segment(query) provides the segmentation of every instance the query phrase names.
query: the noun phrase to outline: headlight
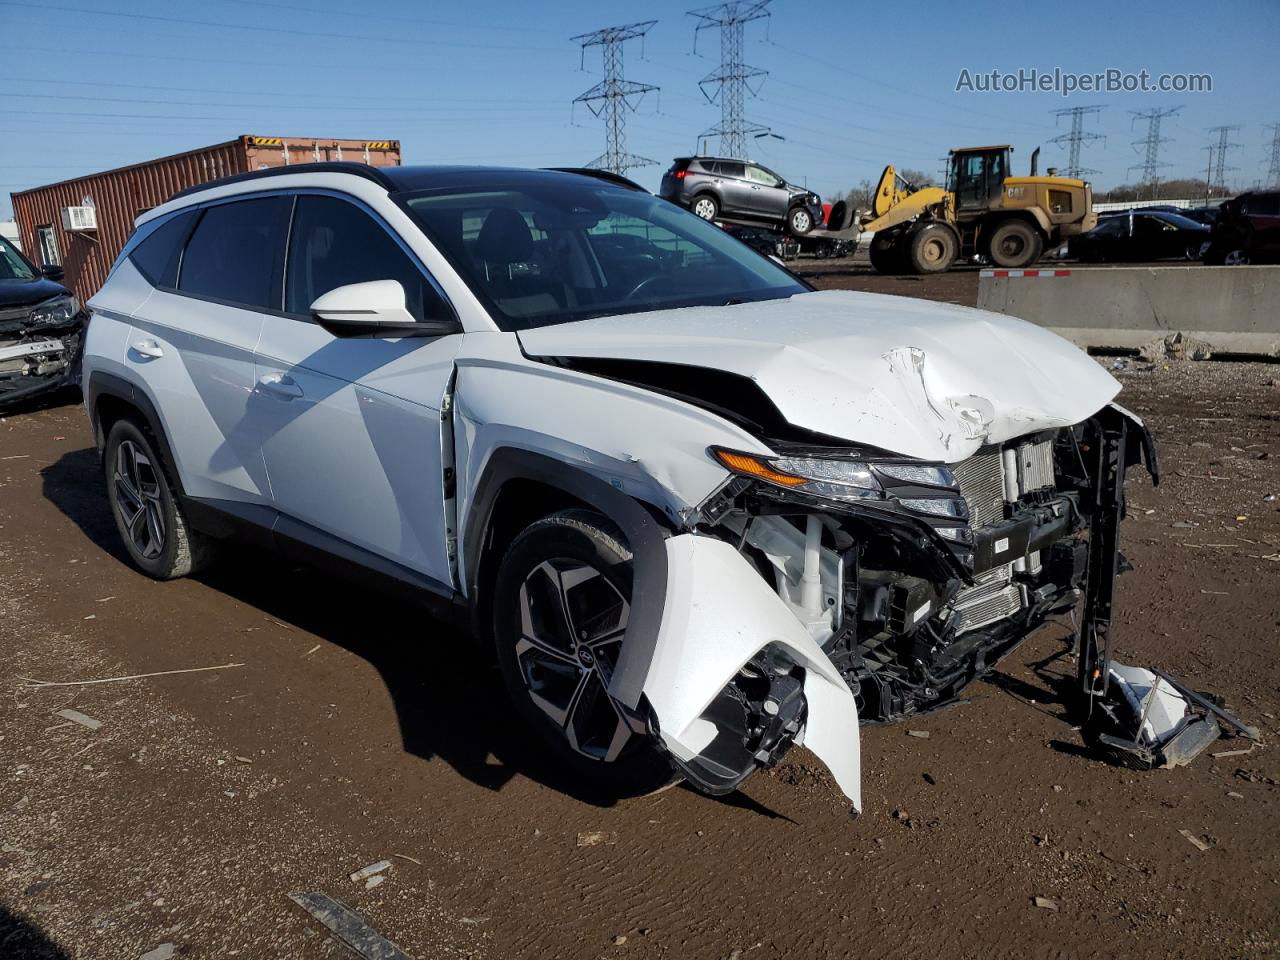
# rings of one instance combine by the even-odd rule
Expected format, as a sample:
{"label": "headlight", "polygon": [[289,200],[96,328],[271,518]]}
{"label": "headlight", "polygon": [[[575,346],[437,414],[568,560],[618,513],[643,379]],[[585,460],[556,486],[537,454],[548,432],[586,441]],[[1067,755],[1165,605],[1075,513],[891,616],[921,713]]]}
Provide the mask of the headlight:
{"label": "headlight", "polygon": [[68,323],[75,317],[79,310],[79,305],[73,296],[58,296],[35,307],[30,314],[30,319],[33,324],[40,325],[55,325]]}
{"label": "headlight", "polygon": [[876,472],[886,477],[909,483],[933,486],[956,487],[957,483],[951,471],[946,467],[909,464],[875,464]]}
{"label": "headlight", "polygon": [[781,487],[792,489],[827,499],[850,500],[880,497],[882,488],[868,464],[859,461],[816,458],[767,458],[714,448],[710,451],[715,459],[732,472],[757,478]]}

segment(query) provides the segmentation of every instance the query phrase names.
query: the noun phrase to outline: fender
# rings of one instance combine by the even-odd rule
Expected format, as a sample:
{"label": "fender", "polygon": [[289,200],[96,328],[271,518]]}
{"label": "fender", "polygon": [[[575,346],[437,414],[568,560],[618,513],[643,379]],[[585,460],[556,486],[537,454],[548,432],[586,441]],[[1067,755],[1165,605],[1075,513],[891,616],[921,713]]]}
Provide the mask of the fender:
{"label": "fender", "polygon": [[[463,586],[474,610],[478,610],[479,570],[484,540],[500,492],[511,480],[532,480],[567,493],[593,507],[616,524],[625,535],[633,555],[633,595],[660,599],[667,595],[667,556],[664,543],[669,531],[636,500],[582,470],[548,456],[523,449],[504,447],[493,451],[473,491],[462,540]],[[609,693],[633,710],[637,708],[655,648],[663,613],[663,604],[648,602],[633,605],[627,636]]]}
{"label": "fender", "polygon": [[95,370],[91,372],[85,385],[85,404],[93,427],[96,445],[101,453],[106,440],[97,413],[97,407],[101,397],[110,396],[124,401],[141,414],[160,448],[160,452],[178,489],[176,493],[185,497],[176,461],[159,413],[150,396],[142,386],[117,375]]}

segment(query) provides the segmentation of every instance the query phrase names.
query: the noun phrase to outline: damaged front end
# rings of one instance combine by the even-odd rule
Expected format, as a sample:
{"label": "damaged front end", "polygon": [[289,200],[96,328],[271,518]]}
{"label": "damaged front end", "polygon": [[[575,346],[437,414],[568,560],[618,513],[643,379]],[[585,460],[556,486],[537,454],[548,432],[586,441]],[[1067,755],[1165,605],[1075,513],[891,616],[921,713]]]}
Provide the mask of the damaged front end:
{"label": "damaged front end", "polygon": [[65,385],[75,380],[83,344],[84,316],[77,301],[69,295],[60,295],[32,305],[0,307],[0,408],[28,396]]}
{"label": "damaged front end", "polygon": [[[1081,679],[1104,687],[1110,658],[1112,590],[1123,563],[1116,547],[1126,469],[1143,463],[1158,482],[1154,445],[1139,419],[1110,404],[1084,422],[984,447],[958,463],[927,463],[859,449],[772,443],[773,457],[715,448],[708,452],[734,475],[690,517],[692,533],[669,540],[668,612],[645,690],[663,726],[661,737],[682,773],[711,793],[731,789],[757,768],[773,765],[793,743],[805,743],[823,760],[858,809],[858,722],[895,721],[945,704],[990,669],[1049,618],[1082,608]],[[727,663],[737,668],[732,676],[719,676]]]}

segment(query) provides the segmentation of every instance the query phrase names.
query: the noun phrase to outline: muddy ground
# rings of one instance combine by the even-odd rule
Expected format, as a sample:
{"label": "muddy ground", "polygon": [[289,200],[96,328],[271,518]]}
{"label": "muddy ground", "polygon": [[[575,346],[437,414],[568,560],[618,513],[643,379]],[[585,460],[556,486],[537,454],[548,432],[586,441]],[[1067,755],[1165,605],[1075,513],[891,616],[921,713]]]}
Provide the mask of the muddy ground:
{"label": "muddy ground", "polygon": [[[414,958],[514,958],[1083,957],[1260,957],[1280,954],[1280,759],[1271,744],[1280,732],[1280,500],[1280,422],[1280,365],[1207,363],[1149,364],[1121,360],[1125,403],[1147,418],[1159,442],[1167,480],[1158,490],[1135,477],[1123,547],[1137,568],[1120,582],[1118,647],[1126,661],[1159,665],[1217,694],[1262,731],[1268,745],[1245,756],[1203,757],[1180,770],[1136,774],[1085,754],[1060,698],[1065,660],[1032,668],[1061,649],[1066,629],[1047,626],[970,692],[969,702],[901,725],[862,728],[865,814],[854,821],[822,767],[801,749],[733,797],[714,801],[683,787],[614,804],[549,772],[504,705],[496,676],[460,635],[416,610],[306,568],[240,550],[200,578],[160,585],[132,571],[116,543],[83,410],[59,397],[0,420],[0,957],[321,957],[349,956],[287,894],[319,890],[342,899]],[[973,302],[976,273],[901,282],[838,263],[823,265],[821,283]],[[72,681],[215,666],[221,669],[91,685],[33,687],[23,680]],[[393,863],[380,886],[350,881],[349,873],[383,858]],[[68,707],[100,723],[95,730],[58,714]],[[1244,748],[1224,738],[1213,751]]]}

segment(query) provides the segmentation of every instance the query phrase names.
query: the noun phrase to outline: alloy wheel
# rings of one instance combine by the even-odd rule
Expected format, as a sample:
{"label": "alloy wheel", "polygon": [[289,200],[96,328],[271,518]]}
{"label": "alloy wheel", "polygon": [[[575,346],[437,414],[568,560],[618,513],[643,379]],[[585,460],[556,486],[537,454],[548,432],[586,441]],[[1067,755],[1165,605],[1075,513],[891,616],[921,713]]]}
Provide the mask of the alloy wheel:
{"label": "alloy wheel", "polygon": [[608,695],[608,687],[620,655],[629,613],[629,602],[600,570],[576,560],[550,559],[533,568],[519,589],[520,635],[515,651],[520,673],[532,702],[561,730],[572,750],[586,757],[605,762],[615,761],[637,733],[623,708]]}
{"label": "alloy wheel", "polygon": [[812,227],[812,219],[810,215],[807,211],[801,210],[793,214],[792,221],[793,230],[798,233],[805,233]]}
{"label": "alloy wheel", "polygon": [[1224,265],[1250,265],[1250,260],[1249,255],[1243,250],[1236,249],[1228,252],[1224,258]]}
{"label": "alloy wheel", "polygon": [[160,481],[157,469],[143,450],[131,440],[120,441],[117,448],[112,478],[112,491],[129,540],[139,555],[146,559],[155,559],[164,549],[166,531]]}
{"label": "alloy wheel", "polygon": [[716,206],[714,202],[709,199],[704,197],[695,202],[693,208],[693,212],[698,216],[706,220],[713,220],[716,214]]}

